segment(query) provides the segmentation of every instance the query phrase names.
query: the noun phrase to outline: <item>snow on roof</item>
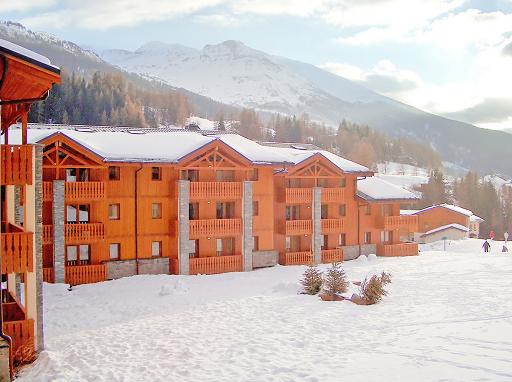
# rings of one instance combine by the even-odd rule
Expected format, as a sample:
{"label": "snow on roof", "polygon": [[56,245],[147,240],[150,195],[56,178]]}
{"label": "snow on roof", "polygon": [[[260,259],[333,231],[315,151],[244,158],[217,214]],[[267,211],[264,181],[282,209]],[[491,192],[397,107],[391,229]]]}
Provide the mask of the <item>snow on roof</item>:
{"label": "snow on roof", "polygon": [[207,119],[196,116],[192,116],[188,118],[186,124],[195,124],[202,130],[214,130],[216,129],[215,122]]}
{"label": "snow on roof", "polygon": [[478,216],[473,214],[470,218],[470,221],[473,222],[480,222],[484,221],[484,219]]}
{"label": "snow on roof", "polygon": [[411,192],[388,182],[378,177],[369,177],[357,181],[357,195],[366,200],[418,200],[417,196]]}
{"label": "snow on roof", "polygon": [[418,212],[418,210],[407,209],[403,209],[401,210],[400,211],[400,215],[412,215]]}
{"label": "snow on roof", "polygon": [[449,229],[456,229],[464,232],[468,232],[469,230],[468,228],[464,226],[459,224],[453,223],[454,224],[450,224],[438,227],[429,231],[428,231],[421,235],[421,236],[425,236],[442,231]]}
{"label": "snow on roof", "polygon": [[473,212],[467,209],[465,209],[461,207],[445,203],[445,204],[434,205],[417,211],[416,214],[419,214],[426,211],[436,208],[445,208],[453,211],[460,214],[470,217],[473,215]]}
{"label": "snow on roof", "polygon": [[5,40],[0,39],[0,51],[13,55],[25,60],[39,65],[58,73],[60,70],[59,68],[51,64],[50,60],[44,56],[25,48]]}

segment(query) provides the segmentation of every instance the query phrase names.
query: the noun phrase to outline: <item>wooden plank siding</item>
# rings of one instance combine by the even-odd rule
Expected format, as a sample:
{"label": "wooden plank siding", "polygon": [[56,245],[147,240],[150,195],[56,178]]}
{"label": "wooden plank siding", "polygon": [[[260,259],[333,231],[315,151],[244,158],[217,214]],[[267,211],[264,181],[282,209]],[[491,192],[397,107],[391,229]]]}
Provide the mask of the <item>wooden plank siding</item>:
{"label": "wooden plank siding", "polygon": [[33,147],[30,145],[8,145],[2,144],[0,147],[0,163],[1,167],[0,176],[0,185],[31,185],[33,180],[32,169]]}

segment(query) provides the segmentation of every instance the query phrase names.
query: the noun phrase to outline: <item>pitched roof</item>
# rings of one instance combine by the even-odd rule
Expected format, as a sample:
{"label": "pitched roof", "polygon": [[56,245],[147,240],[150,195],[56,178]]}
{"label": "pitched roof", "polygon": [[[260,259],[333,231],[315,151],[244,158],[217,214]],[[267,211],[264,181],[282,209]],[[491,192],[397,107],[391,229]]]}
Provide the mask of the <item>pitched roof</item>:
{"label": "pitched roof", "polygon": [[20,59],[27,62],[34,64],[44,69],[46,69],[58,74],[60,73],[60,69],[56,66],[52,65],[49,59],[44,56],[5,40],[0,39],[0,53],[7,54]]}
{"label": "pitched roof", "polygon": [[469,217],[473,216],[474,215],[472,211],[465,209],[461,207],[444,203],[446,204],[433,205],[417,211],[413,214],[420,214],[426,211],[437,208],[444,208]]}
{"label": "pitched roof", "polygon": [[438,227],[429,231],[428,231],[421,235],[422,236],[426,236],[435,233],[443,231],[449,229],[456,229],[465,232],[469,232],[469,228],[459,224],[453,223],[454,224],[450,224]]}
{"label": "pitched roof", "polygon": [[415,194],[411,192],[377,177],[368,177],[368,178],[357,180],[357,195],[363,199],[369,201],[374,201],[385,200],[389,201],[394,200],[407,200],[411,201],[420,199]]}

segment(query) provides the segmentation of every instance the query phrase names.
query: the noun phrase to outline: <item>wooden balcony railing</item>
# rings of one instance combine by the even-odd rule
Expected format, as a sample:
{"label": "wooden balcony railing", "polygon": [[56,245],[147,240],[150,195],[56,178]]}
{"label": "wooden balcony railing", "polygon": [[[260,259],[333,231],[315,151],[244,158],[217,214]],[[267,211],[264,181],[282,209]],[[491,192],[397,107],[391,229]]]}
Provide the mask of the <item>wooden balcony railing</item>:
{"label": "wooden balcony railing", "polygon": [[241,255],[235,255],[231,256],[223,256],[195,258],[190,258],[189,263],[189,274],[216,274],[230,272],[241,272],[243,268],[242,269],[242,264],[243,260]]}
{"label": "wooden balcony railing", "polygon": [[242,182],[190,182],[190,200],[225,200],[242,199]]}
{"label": "wooden balcony railing", "polygon": [[194,239],[205,237],[218,237],[235,236],[241,234],[242,230],[242,223],[241,219],[202,219],[198,220],[189,220],[189,238]]}
{"label": "wooden balcony railing", "polygon": [[285,222],[285,233],[287,236],[296,235],[300,235],[311,234],[312,232],[312,220],[289,220]]}
{"label": "wooden balcony railing", "polygon": [[52,268],[43,268],[43,280],[44,282],[53,283],[54,281],[54,269]]}
{"label": "wooden balcony railing", "polygon": [[404,215],[402,216],[382,216],[377,219],[377,226],[385,230],[406,229],[410,232],[416,232],[418,229],[419,219],[417,215]]}
{"label": "wooden balcony railing", "polygon": [[396,244],[377,244],[377,255],[380,256],[395,257],[410,256],[414,256],[418,255],[418,243],[398,243]]}
{"label": "wooden balcony railing", "polygon": [[30,354],[35,351],[34,342],[34,322],[31,318],[26,320],[10,321],[3,321],[3,330],[12,340],[12,354],[14,363],[25,362],[30,358]]}
{"label": "wooden balcony railing", "polygon": [[33,257],[33,233],[29,232],[25,232],[19,227],[9,224],[3,224],[0,243],[2,256],[1,261],[1,274],[31,272],[34,270]]}
{"label": "wooden balcony railing", "polygon": [[53,242],[53,225],[43,225],[43,231],[42,244],[52,244]]}
{"label": "wooden balcony railing", "polygon": [[65,268],[65,283],[72,285],[86,284],[91,283],[101,282],[106,280],[106,266],[102,264],[100,265],[89,265],[67,266]]}
{"label": "wooden balcony railing", "polygon": [[321,251],[321,262],[325,264],[325,263],[342,262],[343,260],[343,250],[341,249],[327,249]]}
{"label": "wooden balcony railing", "polygon": [[53,199],[53,183],[51,182],[43,182],[43,201],[52,201]]}
{"label": "wooden balcony railing", "polygon": [[290,204],[311,203],[312,201],[312,188],[285,188],[285,203]]}
{"label": "wooden balcony railing", "polygon": [[71,243],[89,243],[96,242],[100,240],[104,240],[104,227],[103,223],[87,223],[85,224],[65,224],[65,236],[66,242]]}
{"label": "wooden balcony railing", "polygon": [[0,176],[0,185],[32,185],[32,153],[33,147],[29,145],[1,145],[0,156],[0,163],[1,167]]}
{"label": "wooden balcony railing", "polygon": [[309,251],[304,251],[302,252],[294,252],[280,253],[279,258],[279,263],[282,265],[310,265],[314,264],[314,258],[313,254]]}
{"label": "wooden balcony railing", "polygon": [[345,189],[343,188],[322,188],[322,194],[321,201],[325,203],[343,202],[345,199]]}
{"label": "wooden balcony railing", "polygon": [[322,234],[336,233],[343,232],[344,230],[344,219],[323,219],[322,218],[321,223]]}
{"label": "wooden balcony railing", "polygon": [[65,200],[95,200],[100,199],[105,197],[105,183],[100,181],[90,181],[86,182],[66,182],[65,187]]}

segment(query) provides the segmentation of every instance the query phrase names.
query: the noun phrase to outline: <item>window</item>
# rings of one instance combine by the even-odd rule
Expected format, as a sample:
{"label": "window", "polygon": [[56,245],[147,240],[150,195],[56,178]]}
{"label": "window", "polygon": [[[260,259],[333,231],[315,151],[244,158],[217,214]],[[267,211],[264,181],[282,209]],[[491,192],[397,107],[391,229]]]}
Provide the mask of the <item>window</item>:
{"label": "window", "polygon": [[195,220],[199,219],[199,203],[195,202],[196,203],[190,203],[189,206],[189,220]]}
{"label": "window", "polygon": [[66,248],[66,265],[86,265],[90,263],[90,249],[89,245],[67,245]]}
{"label": "window", "polygon": [[76,182],[76,169],[72,168],[70,169],[66,169],[66,182]]}
{"label": "window", "polygon": [[328,236],[326,235],[322,235],[321,238],[321,249],[324,250],[328,248]]}
{"label": "window", "polygon": [[300,188],[301,184],[300,179],[298,178],[286,178],[285,182],[285,186],[288,188]]}
{"label": "window", "polygon": [[339,204],[339,216],[343,217],[346,216],[346,206],[345,204],[341,204],[340,206]]}
{"label": "window", "polygon": [[180,176],[181,180],[187,180],[193,182],[199,181],[199,171],[197,170],[181,170]]}
{"label": "window", "polygon": [[111,181],[115,181],[120,180],[120,167],[116,166],[109,166],[108,170],[109,176],[109,180]]}
{"label": "window", "polygon": [[219,219],[225,219],[234,218],[234,214],[235,206],[234,202],[217,202],[216,205],[216,218]]}
{"label": "window", "polygon": [[290,236],[286,236],[285,239],[285,249],[288,253],[291,249],[291,238]]}
{"label": "window", "polygon": [[234,181],[235,179],[235,175],[234,170],[216,170],[215,177],[216,175],[216,181]]}
{"label": "window", "polygon": [[381,231],[381,243],[389,243],[391,235],[390,236],[390,231]]}
{"label": "window", "polygon": [[67,169],[66,170],[66,181],[69,182],[84,181],[88,181],[89,179],[89,170],[84,168],[69,168]]}
{"label": "window", "polygon": [[340,233],[338,239],[338,246],[345,246],[346,244],[346,237],[345,233]]}
{"label": "window", "polygon": [[119,220],[120,218],[120,204],[110,204],[109,207],[108,211],[109,213],[109,220]]}
{"label": "window", "polygon": [[285,211],[286,216],[286,220],[295,220],[299,219],[300,215],[300,206],[296,205],[291,205],[293,206],[286,206]]}
{"label": "window", "polygon": [[368,216],[372,215],[371,214],[371,206],[370,204],[366,204],[365,206],[364,204],[364,214]]}
{"label": "window", "polygon": [[321,219],[327,219],[328,217],[328,205],[326,204],[322,204],[321,207]]}
{"label": "window", "polygon": [[193,252],[189,252],[189,258],[194,258],[199,256],[199,241],[200,240],[196,239],[192,241],[194,242]]}
{"label": "window", "polygon": [[161,219],[162,217],[162,204],[160,203],[152,203],[151,213],[152,215],[152,219]]}
{"label": "window", "polygon": [[299,236],[286,236],[285,239],[285,247],[287,252],[299,252],[300,250],[300,241],[301,237]]}
{"label": "window", "polygon": [[257,181],[259,178],[259,172],[257,168],[253,168],[250,174],[249,179],[249,180],[253,181]]}
{"label": "window", "polygon": [[161,180],[161,168],[159,167],[152,167],[151,177],[153,181],[157,180],[155,181]]}
{"label": "window", "polygon": [[160,241],[152,241],[151,248],[151,256],[154,257],[160,257],[162,254],[162,242]]}
{"label": "window", "polygon": [[346,187],[346,178],[341,178],[339,182],[339,187],[344,188]]}
{"label": "window", "polygon": [[258,201],[254,201],[253,204],[253,216],[259,216],[259,203]]}
{"label": "window", "polygon": [[317,186],[320,187],[325,188],[327,185],[327,179],[323,178],[321,178],[317,180]]}
{"label": "window", "polygon": [[370,244],[371,242],[371,232],[365,232],[364,239],[364,243],[366,244]]}
{"label": "window", "polygon": [[75,265],[78,260],[78,253],[77,246],[73,246],[67,246],[66,249],[66,263],[69,265]]}
{"label": "window", "polygon": [[109,256],[111,260],[118,260],[120,257],[120,243],[110,243],[109,248]]}
{"label": "window", "polygon": [[221,256],[223,251],[222,239],[221,238],[217,238],[216,241],[216,252],[217,256]]}
{"label": "window", "polygon": [[259,236],[254,236],[253,239],[253,250],[255,251],[259,251]]}
{"label": "window", "polygon": [[394,207],[390,204],[383,204],[381,207],[381,215],[384,216],[388,216],[392,215],[392,207]]}
{"label": "window", "polygon": [[89,223],[89,205],[66,205],[66,222],[69,224],[74,224],[78,223],[83,224]]}

